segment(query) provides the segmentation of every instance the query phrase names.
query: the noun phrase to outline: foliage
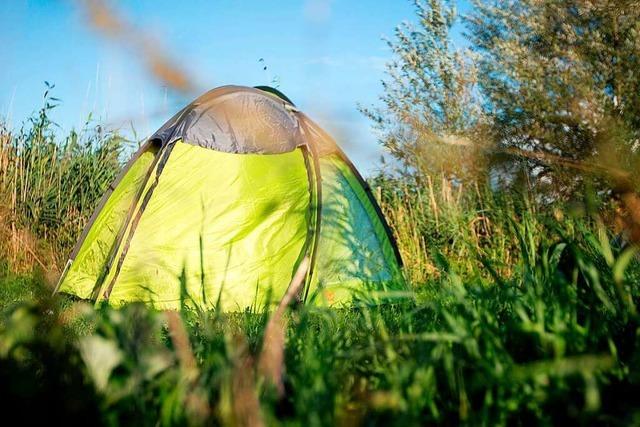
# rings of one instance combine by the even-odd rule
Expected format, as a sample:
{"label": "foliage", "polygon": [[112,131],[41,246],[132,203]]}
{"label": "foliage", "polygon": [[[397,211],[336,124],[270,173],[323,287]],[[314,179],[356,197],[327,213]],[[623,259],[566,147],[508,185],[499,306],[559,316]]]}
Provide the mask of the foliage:
{"label": "foliage", "polygon": [[[15,133],[0,124],[0,234],[4,240],[0,247],[3,256],[11,261],[18,270],[22,264],[38,262],[42,268],[50,268],[62,263],[97,203],[117,174],[121,166],[121,155],[125,147],[123,139],[99,126],[87,128],[80,132],[72,131],[61,141],[57,140],[57,128],[50,118],[52,110],[56,107],[58,100],[50,95],[50,85],[45,93],[43,107]],[[29,248],[26,262],[16,259],[21,255],[25,255],[25,247]],[[44,239],[48,244],[48,248],[37,247]]]}
{"label": "foliage", "polygon": [[[637,182],[638,146],[640,135],[640,89],[638,77],[640,46],[640,4],[635,1],[550,1],[522,0],[518,1],[487,3],[476,1],[474,11],[467,19],[470,32],[470,42],[479,53],[479,81],[500,143],[580,161],[632,173],[633,182]],[[562,185],[575,180],[576,169],[563,170],[542,160],[528,158],[529,167],[535,167],[539,177],[553,170],[552,177]]]}
{"label": "foliage", "polygon": [[[387,66],[388,79],[383,81],[382,108],[362,109],[382,133],[382,144],[405,166],[406,172],[419,175],[443,171],[449,176],[466,179],[479,171],[477,147],[468,145],[468,138],[481,132],[484,119],[476,88],[477,72],[472,51],[457,49],[451,39],[452,28],[457,18],[455,7],[442,0],[430,0],[427,5],[419,1],[414,2],[418,19],[417,25],[406,22],[396,28],[394,39],[386,41],[395,57]],[[468,147],[465,151],[460,151],[460,146]]]}
{"label": "foliage", "polygon": [[[29,421],[43,414],[27,410],[25,403],[46,409],[47,418],[76,416],[100,424],[174,425],[187,423],[324,425],[341,424],[480,424],[484,425],[582,423],[628,424],[639,421],[640,413],[635,397],[640,390],[640,356],[638,312],[640,267],[634,246],[626,246],[609,234],[597,215],[590,213],[563,218],[563,227],[558,226],[559,210],[538,213],[526,195],[499,198],[479,188],[475,196],[448,194],[446,189],[427,196],[415,189],[399,189],[396,182],[378,181],[383,208],[391,216],[412,280],[415,298],[341,311],[300,305],[286,314],[284,349],[282,394],[263,376],[258,363],[264,352],[269,311],[222,314],[185,307],[179,316],[135,304],[117,310],[39,293],[39,279],[15,275],[5,268],[0,281],[2,316],[0,322],[0,403]],[[426,251],[410,248],[418,237]]]}
{"label": "foliage", "polygon": [[[472,10],[460,22],[450,2],[443,0],[417,1],[417,27],[407,24],[397,27],[395,38],[389,42],[395,56],[389,67],[381,98],[384,108],[371,116],[382,132],[382,142],[405,165],[418,174],[452,174],[460,179],[468,175],[469,165],[489,164],[481,179],[488,174],[507,183],[520,179],[529,180],[565,198],[587,179],[599,188],[620,191],[636,188],[640,134],[640,92],[638,75],[640,52],[640,4],[636,1],[557,1],[517,0],[494,2],[474,1]],[[456,48],[452,41],[452,27],[465,24],[467,49]]]}

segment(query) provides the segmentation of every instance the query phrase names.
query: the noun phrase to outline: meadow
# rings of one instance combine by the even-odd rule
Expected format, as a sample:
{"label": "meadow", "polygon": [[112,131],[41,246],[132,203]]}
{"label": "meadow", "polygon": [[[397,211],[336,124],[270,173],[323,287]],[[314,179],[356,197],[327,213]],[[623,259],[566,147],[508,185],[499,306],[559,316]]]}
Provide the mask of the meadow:
{"label": "meadow", "polygon": [[117,310],[50,293],[80,230],[131,150],[131,143],[89,121],[84,129],[61,137],[48,116],[56,101],[47,94],[44,107],[18,130],[0,128],[0,401],[3,411],[31,425],[42,417],[102,425],[183,425],[414,425],[419,424],[466,425],[640,424],[640,350],[637,305],[640,298],[638,250],[617,227],[613,208],[589,193],[574,202],[541,202],[531,188],[496,192],[489,184],[463,188],[435,174],[426,180],[381,175],[370,181],[396,236],[404,262],[411,296],[391,298],[385,303],[338,310],[296,304],[282,312],[262,308],[242,313],[223,313],[185,305],[180,312],[160,312],[135,303]]}

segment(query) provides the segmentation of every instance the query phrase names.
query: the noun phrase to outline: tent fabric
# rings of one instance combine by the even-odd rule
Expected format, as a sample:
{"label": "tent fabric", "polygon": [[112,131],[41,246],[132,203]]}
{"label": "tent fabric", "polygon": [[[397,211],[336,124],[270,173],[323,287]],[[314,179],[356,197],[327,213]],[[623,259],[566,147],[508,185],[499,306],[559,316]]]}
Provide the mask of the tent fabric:
{"label": "tent fabric", "polygon": [[67,272],[61,291],[72,293],[81,298],[87,299],[91,297],[96,284],[103,273],[120,231],[126,225],[125,221],[133,203],[144,185],[146,175],[156,156],[156,150],[152,147],[143,151],[130,166],[124,175],[118,180],[118,184],[107,199],[88,229],[85,237],[78,249],[73,262]]}
{"label": "tent fabric", "polygon": [[314,150],[319,158],[322,157],[333,154],[343,154],[342,152],[333,139],[314,122],[303,113],[299,113],[298,115],[302,126],[305,130],[307,140],[313,146]]}
{"label": "tent fabric", "polygon": [[300,261],[306,256],[311,258],[311,266],[300,299],[309,303],[336,306],[346,306],[363,294],[404,288],[400,258],[391,232],[365,182],[332,138],[277,91],[229,86],[210,91],[186,107],[159,130],[127,166],[99,207],[75,249],[59,284],[59,291],[115,305],[139,300],[160,309],[177,309],[185,303],[236,311],[273,305],[281,299]]}
{"label": "tent fabric", "polygon": [[397,286],[400,282],[398,278],[400,274],[391,241],[386,236],[386,230],[359,181],[348,165],[339,155],[334,154],[320,159],[321,171],[323,180],[322,193],[321,229],[318,244],[322,250],[318,252],[314,277],[307,292],[310,298],[321,304],[335,305],[348,303],[354,292],[369,284],[382,284],[383,288]]}
{"label": "tent fabric", "polygon": [[255,303],[262,304],[269,293],[278,301],[284,294],[306,236],[309,195],[306,170],[301,150],[277,155],[236,155],[209,150],[178,142],[172,152],[160,180],[136,230],[124,263],[115,281],[110,300],[113,304],[134,300],[146,301],[160,308],[175,307],[181,298],[181,286],[156,286],[157,283],[184,283],[186,294],[204,305],[215,303],[220,295],[224,310],[242,309]]}
{"label": "tent fabric", "polygon": [[230,153],[255,153],[272,154],[290,151],[304,144],[299,122],[291,109],[292,104],[257,89],[241,88],[231,86],[215,89],[202,96],[177,114],[150,138],[166,143],[172,140],[181,139],[186,143]]}

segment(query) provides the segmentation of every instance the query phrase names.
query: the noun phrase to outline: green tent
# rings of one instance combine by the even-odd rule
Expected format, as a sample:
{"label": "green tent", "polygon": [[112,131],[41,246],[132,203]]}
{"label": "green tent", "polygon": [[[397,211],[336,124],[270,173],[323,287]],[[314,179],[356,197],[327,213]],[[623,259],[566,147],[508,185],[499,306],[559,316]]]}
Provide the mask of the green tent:
{"label": "green tent", "polygon": [[161,309],[176,309],[186,299],[205,308],[220,305],[224,310],[238,311],[279,301],[304,256],[309,257],[310,266],[300,299],[310,303],[334,305],[350,304],[352,300],[402,288],[400,257],[388,227],[365,182],[345,155],[331,138],[278,91],[267,87],[254,88],[227,86],[212,90],[195,100],[162,126],[136,153],[104,196],[71,255],[58,286],[58,291],[99,302],[106,300],[113,305],[140,300]]}

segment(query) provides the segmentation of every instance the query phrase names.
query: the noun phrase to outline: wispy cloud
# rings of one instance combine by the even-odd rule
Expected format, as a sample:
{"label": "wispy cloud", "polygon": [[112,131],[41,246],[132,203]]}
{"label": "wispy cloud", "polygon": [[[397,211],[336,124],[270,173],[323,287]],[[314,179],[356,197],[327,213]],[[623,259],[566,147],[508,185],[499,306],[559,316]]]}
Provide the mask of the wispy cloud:
{"label": "wispy cloud", "polygon": [[330,19],[331,15],[331,6],[332,0],[307,0],[304,5],[304,17],[309,21],[318,24],[324,24]]}
{"label": "wispy cloud", "polygon": [[361,59],[364,64],[374,69],[379,70],[385,70],[386,65],[392,58],[385,56],[369,55],[371,56],[362,57]]}
{"label": "wispy cloud", "polygon": [[309,59],[304,62],[305,65],[315,65],[329,67],[352,67],[365,68],[379,70],[384,70],[386,64],[390,59],[391,57],[374,55],[360,56],[355,55],[345,56],[334,56],[326,55]]}

